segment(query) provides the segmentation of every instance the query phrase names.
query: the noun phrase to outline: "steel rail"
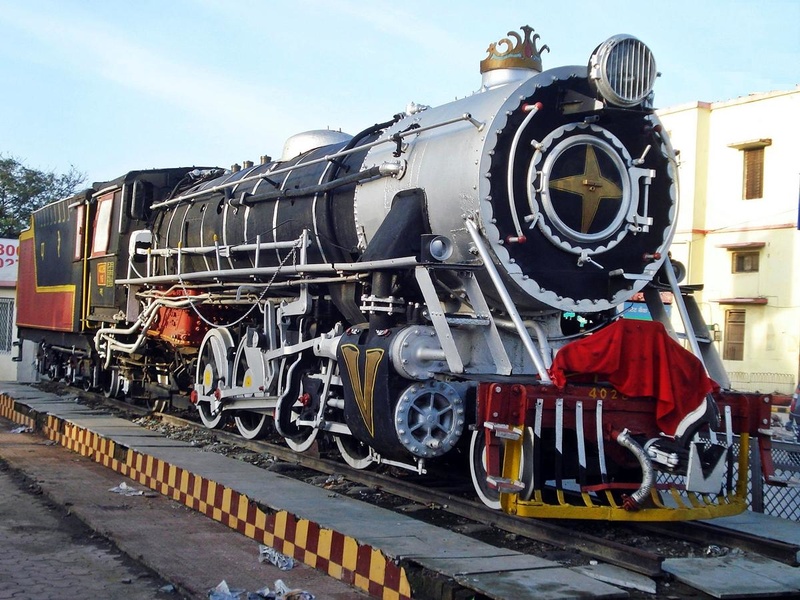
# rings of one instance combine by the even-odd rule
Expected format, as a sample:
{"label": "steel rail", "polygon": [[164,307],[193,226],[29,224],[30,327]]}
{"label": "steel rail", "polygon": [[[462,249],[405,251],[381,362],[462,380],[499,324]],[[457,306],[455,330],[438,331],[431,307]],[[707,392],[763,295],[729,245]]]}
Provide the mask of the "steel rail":
{"label": "steel rail", "polygon": [[800,563],[800,546],[778,540],[762,537],[746,532],[734,530],[714,524],[701,522],[683,522],[679,523],[635,523],[636,528],[660,535],[707,545],[712,542],[718,545],[732,547],[756,553],[796,568]]}

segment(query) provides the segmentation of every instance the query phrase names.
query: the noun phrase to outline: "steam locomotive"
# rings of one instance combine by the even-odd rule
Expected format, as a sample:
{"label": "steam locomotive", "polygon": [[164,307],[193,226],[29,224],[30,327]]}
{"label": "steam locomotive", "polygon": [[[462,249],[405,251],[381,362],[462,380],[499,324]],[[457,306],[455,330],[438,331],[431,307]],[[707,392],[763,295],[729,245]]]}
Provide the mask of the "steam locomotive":
{"label": "steam locomotive", "polygon": [[[733,459],[733,435],[737,435],[746,462],[748,438],[761,435],[770,397],[733,393],[689,287],[679,285],[684,269],[668,257],[678,209],[677,166],[673,149],[652,107],[656,67],[650,48],[631,35],[615,35],[593,50],[587,65],[542,70],[539,36],[527,26],[488,47],[479,91],[440,107],[410,104],[406,110],[353,136],[327,129],[302,133],[287,140],[279,159],[227,169],[195,167],[134,171],[37,210],[20,238],[19,337],[36,343],[36,366],[40,375],[153,401],[188,398],[207,428],[221,427],[231,420],[244,438],[259,438],[273,428],[299,453],[324,440],[356,469],[384,463],[424,474],[432,461],[466,454],[475,490],[485,504],[525,516],[642,520],[703,518],[742,511],[746,507],[747,464]],[[643,298],[653,320],[627,320],[623,306]],[[667,309],[677,309],[685,332],[675,333]]]}

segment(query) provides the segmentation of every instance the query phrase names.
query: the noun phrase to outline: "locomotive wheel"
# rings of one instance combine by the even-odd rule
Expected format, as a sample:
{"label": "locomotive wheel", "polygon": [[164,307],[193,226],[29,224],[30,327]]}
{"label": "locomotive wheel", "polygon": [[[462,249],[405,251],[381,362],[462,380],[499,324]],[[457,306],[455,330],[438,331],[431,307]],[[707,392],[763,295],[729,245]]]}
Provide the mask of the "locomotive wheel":
{"label": "locomotive wheel", "polygon": [[[485,429],[481,427],[472,433],[470,447],[470,472],[474,488],[481,501],[488,507],[495,510],[501,510],[499,491],[488,486],[486,475]],[[525,487],[520,493],[520,498],[529,501],[533,493],[533,436],[531,428],[526,428],[523,443],[522,463],[520,467],[520,479]],[[501,446],[500,453],[500,465],[504,458],[504,451]]]}
{"label": "locomotive wheel", "polygon": [[275,423],[277,431],[283,436],[288,446],[296,452],[304,452],[310,448],[316,440],[319,428],[296,424],[302,415],[309,415],[313,408],[307,404],[314,402],[312,390],[305,387],[309,384],[304,380],[311,371],[306,367],[301,365],[304,357],[298,356],[287,370],[288,388],[284,390],[277,404],[275,412]]}
{"label": "locomotive wheel", "polygon": [[237,429],[242,437],[249,440],[261,439],[265,437],[272,427],[271,417],[266,414],[249,411],[238,411],[234,419]]}
{"label": "locomotive wheel", "polygon": [[201,345],[198,357],[195,384],[195,389],[198,393],[197,409],[201,420],[206,427],[211,429],[223,427],[226,420],[223,416],[222,408],[215,394],[215,390],[228,387],[230,379],[230,370],[228,358],[230,350],[234,345],[232,335],[225,329],[211,329],[207,332]]}
{"label": "locomotive wheel", "polygon": [[211,407],[209,401],[198,401],[197,408],[199,416],[205,428],[214,429],[223,427],[226,421],[225,416],[221,411],[214,415],[211,411]]}
{"label": "locomotive wheel", "polygon": [[534,493],[534,441],[534,435],[533,428],[527,427],[524,435],[523,444],[522,463],[520,469],[520,479],[525,487],[520,493],[521,500],[529,501],[532,497]]}
{"label": "locomotive wheel", "polygon": [[244,388],[244,392],[255,394],[263,390],[267,383],[267,377],[264,362],[259,358],[251,365],[245,345],[247,341],[246,337],[243,337],[239,344],[233,361],[234,375],[234,379],[233,384],[237,387]]}
{"label": "locomotive wheel", "polygon": [[168,412],[170,404],[169,399],[160,397],[156,398],[147,397],[139,400],[140,403],[147,408],[150,412]]}
{"label": "locomotive wheel", "polygon": [[299,397],[292,402],[290,394],[280,401],[276,411],[276,419],[279,425],[279,429],[289,447],[296,452],[304,452],[312,446],[316,439],[319,432],[318,428],[298,424],[296,422],[307,409],[302,399],[308,394],[303,394],[301,385],[301,392]]}
{"label": "locomotive wheel", "polygon": [[[246,338],[242,337],[234,361],[234,370],[235,376],[234,383],[237,388],[244,388],[245,393],[255,394],[263,389],[266,382],[265,368],[263,363],[260,359],[251,367],[245,350]],[[242,437],[251,440],[264,438],[272,428],[272,415],[253,411],[237,411],[234,418],[237,429]]]}
{"label": "locomotive wheel", "polygon": [[96,365],[92,365],[89,369],[88,375],[85,375],[82,379],[82,386],[85,392],[91,392],[94,388],[94,383],[97,379],[95,374],[100,368]]}
{"label": "locomotive wheel", "polygon": [[317,428],[305,426],[299,426],[295,424],[304,406],[298,401],[291,408],[288,418],[288,425],[284,424],[283,429],[290,434],[285,436],[286,444],[293,450],[300,453],[304,452],[310,448],[316,440],[319,430]]}
{"label": "locomotive wheel", "polygon": [[[48,371],[48,375],[51,381],[61,381],[64,377],[64,370],[62,365],[59,362],[55,362],[49,366]],[[57,356],[55,360],[57,361]]]}
{"label": "locomotive wheel", "polygon": [[110,399],[117,398],[121,395],[122,386],[118,367],[111,367],[104,375],[103,392],[105,397]]}
{"label": "locomotive wheel", "polygon": [[352,468],[361,470],[365,469],[374,464],[370,456],[369,447],[351,436],[334,436],[335,443],[344,461]]}

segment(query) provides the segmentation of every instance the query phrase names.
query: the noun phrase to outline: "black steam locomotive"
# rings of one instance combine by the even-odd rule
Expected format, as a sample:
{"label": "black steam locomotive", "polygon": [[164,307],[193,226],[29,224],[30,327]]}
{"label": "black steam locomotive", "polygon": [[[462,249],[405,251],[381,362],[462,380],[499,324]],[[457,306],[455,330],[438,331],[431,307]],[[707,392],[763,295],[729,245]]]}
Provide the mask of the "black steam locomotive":
{"label": "black steam locomotive", "polygon": [[[388,464],[424,473],[428,462],[455,452],[467,453],[476,492],[486,504],[522,515],[612,519],[698,518],[743,511],[747,469],[732,477],[732,437],[757,435],[764,399],[723,391],[729,384],[689,290],[678,285],[681,269],[667,257],[676,222],[678,185],[676,157],[652,107],[656,65],[649,48],[631,35],[617,35],[597,46],[586,65],[542,71],[538,36],[527,26],[490,46],[481,66],[482,86],[474,94],[439,107],[417,105],[354,136],[324,129],[290,137],[279,159],[230,169],[186,168],[135,171],[38,210],[20,240],[19,333],[37,344],[37,369],[42,375],[149,400],[188,398],[207,427],[220,427],[232,418],[243,437],[258,438],[274,427],[297,452],[325,439],[354,467]],[[682,316],[689,351],[677,342],[664,299]],[[652,321],[626,320],[623,306],[637,300],[646,302]]]}

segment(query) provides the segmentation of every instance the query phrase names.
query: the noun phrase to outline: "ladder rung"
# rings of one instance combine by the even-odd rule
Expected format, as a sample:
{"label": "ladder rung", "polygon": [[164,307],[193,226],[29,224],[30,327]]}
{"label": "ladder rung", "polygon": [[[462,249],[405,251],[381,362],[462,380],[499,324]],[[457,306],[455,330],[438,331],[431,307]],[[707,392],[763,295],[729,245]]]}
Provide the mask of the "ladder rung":
{"label": "ladder rung", "polygon": [[486,480],[491,487],[502,493],[516,493],[522,491],[525,487],[521,481],[512,481],[511,479],[491,476],[487,476]]}
{"label": "ladder rung", "polygon": [[459,325],[467,325],[488,326],[491,322],[489,318],[473,316],[450,316],[446,315],[445,319],[448,324]]}
{"label": "ladder rung", "polygon": [[507,424],[503,424],[490,422],[484,422],[484,427],[489,430],[494,431],[495,436],[499,438],[514,440],[518,440],[521,438],[523,431],[521,427],[513,427]]}

